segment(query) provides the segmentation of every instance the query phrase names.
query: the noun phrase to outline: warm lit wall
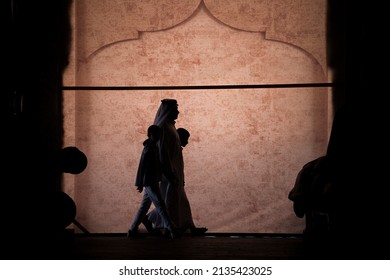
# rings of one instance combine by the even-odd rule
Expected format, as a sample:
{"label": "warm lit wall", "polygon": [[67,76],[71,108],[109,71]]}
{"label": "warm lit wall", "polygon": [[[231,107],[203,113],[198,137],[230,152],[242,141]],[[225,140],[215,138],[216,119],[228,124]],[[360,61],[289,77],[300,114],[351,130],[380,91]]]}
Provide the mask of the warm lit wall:
{"label": "warm lit wall", "polygon": [[[89,161],[87,169],[76,177],[65,177],[65,190],[73,195],[77,206],[77,220],[91,232],[126,232],[138,206],[141,196],[134,188],[134,178],[147,127],[152,123],[161,99],[174,98],[178,99],[180,113],[176,127],[186,127],[191,133],[189,144],[184,150],[186,186],[196,224],[208,227],[210,232],[240,232],[301,233],[305,222],[295,216],[287,196],[301,167],[307,162],[325,153],[328,139],[329,115],[328,88],[271,88],[267,89],[136,91],[101,90],[89,91],[64,91],[65,107],[65,145],[75,145],[85,152]],[[79,0],[74,5],[74,41],[71,63],[64,79],[66,86],[145,86],[255,84],[320,83],[327,81],[325,36],[326,0],[213,1],[209,0],[163,1],[106,1]]]}

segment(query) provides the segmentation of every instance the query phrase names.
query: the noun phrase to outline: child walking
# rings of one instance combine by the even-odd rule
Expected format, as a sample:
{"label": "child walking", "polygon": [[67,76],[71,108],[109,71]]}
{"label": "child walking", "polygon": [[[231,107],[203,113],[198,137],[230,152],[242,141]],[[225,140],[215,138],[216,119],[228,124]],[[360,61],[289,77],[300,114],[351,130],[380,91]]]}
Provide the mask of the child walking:
{"label": "child walking", "polygon": [[163,220],[164,227],[170,238],[174,238],[177,237],[177,232],[175,227],[168,214],[165,203],[160,192],[159,185],[162,177],[161,168],[159,157],[159,151],[157,147],[157,143],[160,138],[161,130],[159,126],[155,125],[150,125],[147,130],[147,134],[148,138],[142,143],[144,147],[142,152],[136,177],[135,185],[139,193],[143,192],[143,196],[138,210],[127,234],[128,237],[134,237],[138,236],[138,229],[140,224],[143,223],[149,232],[152,229],[146,215],[153,202],[156,210]]}

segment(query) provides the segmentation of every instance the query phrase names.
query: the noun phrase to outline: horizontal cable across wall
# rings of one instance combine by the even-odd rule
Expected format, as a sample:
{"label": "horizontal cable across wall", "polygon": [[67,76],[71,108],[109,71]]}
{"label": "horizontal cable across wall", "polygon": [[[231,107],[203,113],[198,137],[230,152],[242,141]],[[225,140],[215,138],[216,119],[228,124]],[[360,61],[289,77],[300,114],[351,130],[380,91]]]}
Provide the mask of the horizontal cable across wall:
{"label": "horizontal cable across wall", "polygon": [[299,84],[266,84],[244,85],[210,85],[188,86],[63,86],[62,89],[65,90],[188,90],[211,89],[239,89],[262,88],[296,88],[319,87],[333,87],[337,85],[334,83],[301,83]]}

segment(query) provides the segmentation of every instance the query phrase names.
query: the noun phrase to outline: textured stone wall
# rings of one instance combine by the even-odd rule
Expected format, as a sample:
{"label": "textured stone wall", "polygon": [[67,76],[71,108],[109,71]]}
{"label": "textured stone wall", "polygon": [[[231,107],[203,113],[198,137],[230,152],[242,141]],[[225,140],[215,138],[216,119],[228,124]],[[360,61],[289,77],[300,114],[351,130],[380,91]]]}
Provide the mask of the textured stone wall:
{"label": "textured stone wall", "polygon": [[[211,232],[302,233],[304,221],[296,217],[287,196],[301,167],[307,162],[325,153],[328,139],[329,115],[328,88],[271,88],[267,89],[235,89],[123,91],[115,90],[65,91],[65,143],[74,144],[88,155],[88,168],[75,178],[65,178],[65,189],[74,196],[77,207],[77,220],[91,232],[126,232],[142,197],[134,188],[134,178],[147,127],[152,123],[161,99],[174,98],[178,99],[180,113],[176,127],[186,127],[191,133],[188,146],[184,149],[186,188],[196,224],[208,227]],[[64,81],[70,86],[177,86],[198,85],[320,83],[327,81],[326,57],[326,0],[256,1],[190,1],[103,1],[79,0],[74,5],[74,37],[72,60]]]}

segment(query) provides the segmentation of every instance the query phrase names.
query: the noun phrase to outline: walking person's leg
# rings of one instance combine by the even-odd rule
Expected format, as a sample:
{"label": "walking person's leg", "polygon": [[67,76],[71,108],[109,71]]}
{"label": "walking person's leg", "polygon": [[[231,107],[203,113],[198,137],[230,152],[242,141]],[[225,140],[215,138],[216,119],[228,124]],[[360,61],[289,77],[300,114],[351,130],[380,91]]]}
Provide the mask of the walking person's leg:
{"label": "walking person's leg", "polygon": [[170,233],[170,237],[175,237],[177,232],[175,224],[174,224],[169,215],[167,211],[165,203],[158,188],[159,187],[151,187],[147,189],[149,196],[149,197],[154,205],[156,209],[156,210],[162,219],[163,220],[164,228],[168,230]]}
{"label": "walking person's leg", "polygon": [[139,225],[140,225],[142,221],[145,217],[147,213],[150,208],[152,201],[149,196],[149,192],[147,190],[151,187],[144,187],[144,190],[142,200],[141,200],[139,208],[134,218],[127,235],[129,237],[138,234]]}

